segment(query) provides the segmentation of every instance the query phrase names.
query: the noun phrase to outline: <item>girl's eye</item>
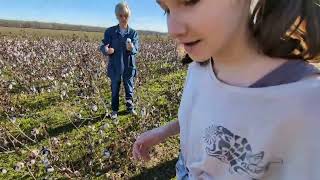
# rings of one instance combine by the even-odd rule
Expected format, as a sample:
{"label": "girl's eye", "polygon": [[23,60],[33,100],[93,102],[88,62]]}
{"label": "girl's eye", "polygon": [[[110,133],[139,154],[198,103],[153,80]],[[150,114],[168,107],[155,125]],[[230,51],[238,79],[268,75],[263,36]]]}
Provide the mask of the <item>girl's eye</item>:
{"label": "girl's eye", "polygon": [[[201,0],[180,0],[180,4],[184,6],[191,6],[196,4]],[[170,10],[167,8],[163,8],[164,10],[164,15],[169,15],[170,14]]]}
{"label": "girl's eye", "polygon": [[189,6],[194,5],[200,1],[201,0],[185,0],[182,2],[185,6]]}
{"label": "girl's eye", "polygon": [[164,9],[164,15],[169,15],[170,14],[170,10],[168,9]]}

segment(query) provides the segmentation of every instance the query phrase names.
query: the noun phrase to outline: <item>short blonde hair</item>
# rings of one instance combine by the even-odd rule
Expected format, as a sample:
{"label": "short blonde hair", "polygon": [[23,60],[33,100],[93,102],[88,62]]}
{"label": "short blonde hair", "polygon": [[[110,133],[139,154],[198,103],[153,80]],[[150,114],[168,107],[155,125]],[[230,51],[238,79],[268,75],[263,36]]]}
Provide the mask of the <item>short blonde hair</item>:
{"label": "short blonde hair", "polygon": [[119,3],[118,3],[115,8],[115,13],[117,17],[121,12],[122,12],[126,13],[128,16],[128,18],[131,14],[130,8],[129,7],[127,3],[123,2]]}

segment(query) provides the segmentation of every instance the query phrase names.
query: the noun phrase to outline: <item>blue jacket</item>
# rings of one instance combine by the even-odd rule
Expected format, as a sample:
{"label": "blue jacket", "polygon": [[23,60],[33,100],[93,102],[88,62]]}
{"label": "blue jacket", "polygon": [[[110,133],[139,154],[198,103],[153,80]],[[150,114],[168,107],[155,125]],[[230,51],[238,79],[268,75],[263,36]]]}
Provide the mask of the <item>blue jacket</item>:
{"label": "blue jacket", "polygon": [[[113,80],[120,80],[121,76],[125,78],[131,78],[132,76],[136,76],[136,61],[135,56],[138,52],[139,48],[139,37],[136,31],[129,27],[124,37],[122,37],[120,33],[120,29],[119,25],[117,25],[106,29],[102,43],[100,46],[100,50],[104,55],[109,56],[109,61],[107,69],[107,75]],[[134,45],[133,51],[128,51],[126,48],[126,41],[129,37]],[[114,48],[115,52],[111,55],[107,54],[104,47],[109,43],[109,48]]]}

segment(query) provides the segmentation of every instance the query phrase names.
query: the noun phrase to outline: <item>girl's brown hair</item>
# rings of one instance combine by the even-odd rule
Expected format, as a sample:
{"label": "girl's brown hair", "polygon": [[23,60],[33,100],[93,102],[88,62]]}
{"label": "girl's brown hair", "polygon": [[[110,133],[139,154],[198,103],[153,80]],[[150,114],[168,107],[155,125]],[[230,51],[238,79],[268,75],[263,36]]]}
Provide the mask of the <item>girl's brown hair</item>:
{"label": "girl's brown hair", "polygon": [[[320,61],[320,0],[257,0],[254,8],[249,20],[249,29],[258,45],[259,49],[265,54],[271,57],[275,57],[289,59],[293,59],[312,60],[313,62]],[[192,62],[192,60],[188,55],[183,58],[183,63],[186,64]]]}
{"label": "girl's brown hair", "polygon": [[271,57],[277,57],[289,59],[319,60],[320,48],[320,9],[319,0],[258,0],[249,21],[249,28],[259,47],[263,53]]}

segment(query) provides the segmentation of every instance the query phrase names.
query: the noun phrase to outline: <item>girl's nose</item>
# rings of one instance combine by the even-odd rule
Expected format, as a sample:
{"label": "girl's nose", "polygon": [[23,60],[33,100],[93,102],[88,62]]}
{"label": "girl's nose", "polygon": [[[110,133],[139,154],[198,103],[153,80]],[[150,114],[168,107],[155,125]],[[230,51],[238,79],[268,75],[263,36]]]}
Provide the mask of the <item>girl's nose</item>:
{"label": "girl's nose", "polygon": [[168,32],[170,35],[171,36],[176,39],[180,39],[179,38],[187,33],[187,28],[185,23],[184,23],[182,18],[176,17],[172,15],[168,15],[167,20]]}

